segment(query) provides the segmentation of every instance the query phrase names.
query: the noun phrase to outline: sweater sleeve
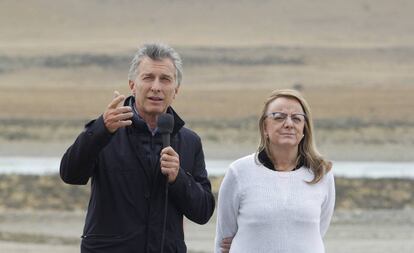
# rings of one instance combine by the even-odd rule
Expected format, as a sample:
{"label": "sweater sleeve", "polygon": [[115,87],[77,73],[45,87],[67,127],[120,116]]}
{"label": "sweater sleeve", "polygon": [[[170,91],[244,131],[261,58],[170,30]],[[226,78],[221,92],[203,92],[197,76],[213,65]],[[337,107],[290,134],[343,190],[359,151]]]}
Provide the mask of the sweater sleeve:
{"label": "sweater sleeve", "polygon": [[112,136],[106,128],[103,122],[103,118],[102,116],[97,119],[90,122],[86,125],[84,131],[78,136],[76,140],[68,149],[63,156],[60,165],[60,175],[63,181],[69,184],[83,185],[87,183],[89,179],[92,175],[94,170],[97,158],[100,152],[109,142]]}
{"label": "sweater sleeve", "polygon": [[334,178],[332,170],[325,175],[326,179],[327,188],[326,186],[327,192],[326,197],[323,203],[321,208],[320,227],[320,232],[322,237],[324,237],[327,231],[334,211],[335,201],[335,185]]}
{"label": "sweater sleeve", "polygon": [[239,191],[239,187],[236,172],[231,166],[226,174],[220,187],[218,198],[217,219],[216,229],[215,248],[215,253],[221,253],[220,244],[223,239],[229,237],[234,237],[237,232],[238,228],[237,219],[239,208],[240,202]]}

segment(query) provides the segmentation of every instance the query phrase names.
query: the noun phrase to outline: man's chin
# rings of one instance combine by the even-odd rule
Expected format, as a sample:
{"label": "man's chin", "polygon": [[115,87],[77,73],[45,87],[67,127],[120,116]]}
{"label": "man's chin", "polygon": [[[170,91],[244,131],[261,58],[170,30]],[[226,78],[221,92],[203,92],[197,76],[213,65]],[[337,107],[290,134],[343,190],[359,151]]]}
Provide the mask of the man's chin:
{"label": "man's chin", "polygon": [[149,114],[160,114],[166,111],[166,110],[168,106],[165,106],[165,104],[155,104],[147,103],[147,104],[143,106],[144,111]]}
{"label": "man's chin", "polygon": [[148,109],[147,114],[155,116],[159,115],[166,112],[166,109],[157,108],[153,108],[155,109],[149,110]]}

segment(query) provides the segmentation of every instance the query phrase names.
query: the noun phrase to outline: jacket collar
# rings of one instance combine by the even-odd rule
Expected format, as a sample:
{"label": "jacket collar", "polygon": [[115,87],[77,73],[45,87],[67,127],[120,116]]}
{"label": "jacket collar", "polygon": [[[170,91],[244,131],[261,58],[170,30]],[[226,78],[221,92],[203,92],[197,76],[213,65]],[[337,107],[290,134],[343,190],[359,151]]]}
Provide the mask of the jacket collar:
{"label": "jacket collar", "polygon": [[[171,135],[174,136],[185,124],[185,123],[173,109],[170,105],[167,109],[167,113],[173,115],[174,121],[174,126],[173,131]],[[137,129],[139,131],[149,131],[148,127],[145,121],[136,113],[135,112],[132,118],[133,126],[133,127]],[[130,96],[128,97],[127,97],[124,103],[124,106],[130,106],[134,108],[135,102],[135,97],[131,96]]]}

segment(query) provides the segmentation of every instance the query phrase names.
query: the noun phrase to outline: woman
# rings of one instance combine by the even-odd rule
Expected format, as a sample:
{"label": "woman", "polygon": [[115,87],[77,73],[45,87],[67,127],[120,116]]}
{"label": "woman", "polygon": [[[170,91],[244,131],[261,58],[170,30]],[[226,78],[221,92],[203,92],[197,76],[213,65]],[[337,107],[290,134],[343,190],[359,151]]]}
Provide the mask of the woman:
{"label": "woman", "polygon": [[321,156],[316,149],[313,138],[312,116],[308,104],[299,92],[292,90],[276,90],[270,96],[265,103],[259,123],[261,139],[259,147],[256,153],[242,158],[232,163],[224,178],[219,192],[215,249],[215,253],[224,252],[248,253],[255,252],[273,252],[300,253],[304,252],[321,253],[325,252],[322,239],[328,228],[334,209],[335,195],[334,178],[331,170],[332,164]]}

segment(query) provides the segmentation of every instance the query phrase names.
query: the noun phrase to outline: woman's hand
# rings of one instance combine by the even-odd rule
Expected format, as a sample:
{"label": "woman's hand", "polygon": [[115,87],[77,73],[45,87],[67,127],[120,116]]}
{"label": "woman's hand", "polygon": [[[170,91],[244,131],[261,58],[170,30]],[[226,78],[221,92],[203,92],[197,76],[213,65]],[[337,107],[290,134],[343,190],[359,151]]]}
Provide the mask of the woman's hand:
{"label": "woman's hand", "polygon": [[228,237],[223,239],[220,245],[221,249],[221,252],[224,253],[228,253],[230,251],[231,243],[232,243],[233,237]]}

